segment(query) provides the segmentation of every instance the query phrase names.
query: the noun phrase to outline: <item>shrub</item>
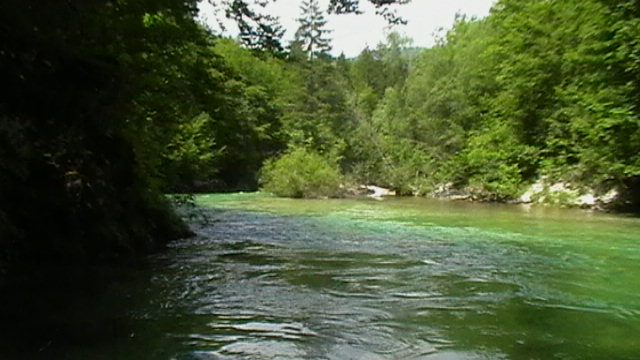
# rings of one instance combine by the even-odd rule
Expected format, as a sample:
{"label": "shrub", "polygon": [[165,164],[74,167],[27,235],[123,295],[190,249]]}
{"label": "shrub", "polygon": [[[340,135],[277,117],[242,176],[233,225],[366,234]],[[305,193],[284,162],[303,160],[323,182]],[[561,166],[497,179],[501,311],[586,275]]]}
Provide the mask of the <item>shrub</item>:
{"label": "shrub", "polygon": [[276,159],[267,160],[262,168],[260,182],[263,190],[279,196],[297,198],[315,198],[338,197],[344,195],[341,186],[344,179],[336,164],[316,152],[302,148],[295,148]]}

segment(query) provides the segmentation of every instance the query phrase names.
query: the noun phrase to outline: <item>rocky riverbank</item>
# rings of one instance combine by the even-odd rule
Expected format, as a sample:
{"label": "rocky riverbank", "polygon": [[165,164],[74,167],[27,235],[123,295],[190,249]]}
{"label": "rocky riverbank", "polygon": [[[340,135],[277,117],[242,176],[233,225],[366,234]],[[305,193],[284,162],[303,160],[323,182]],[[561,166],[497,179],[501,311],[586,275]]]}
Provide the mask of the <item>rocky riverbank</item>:
{"label": "rocky riverbank", "polygon": [[544,177],[527,187],[519,196],[509,199],[496,198],[488,194],[465,187],[456,187],[450,183],[441,185],[425,196],[429,197],[456,200],[461,200],[485,202],[490,201],[523,204],[531,204],[566,207],[572,207],[599,210],[609,210],[613,208],[620,207],[625,203],[623,192],[617,188],[612,188],[604,190],[598,190],[589,187],[568,182],[554,181]]}

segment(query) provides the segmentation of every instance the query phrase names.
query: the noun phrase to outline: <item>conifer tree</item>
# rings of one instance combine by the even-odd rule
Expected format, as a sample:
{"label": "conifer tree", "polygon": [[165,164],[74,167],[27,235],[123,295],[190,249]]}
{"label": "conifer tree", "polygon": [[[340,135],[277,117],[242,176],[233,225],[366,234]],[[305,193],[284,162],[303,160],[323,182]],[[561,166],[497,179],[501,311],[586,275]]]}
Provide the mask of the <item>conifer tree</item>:
{"label": "conifer tree", "polygon": [[324,28],[328,21],[323,17],[323,13],[320,9],[317,0],[307,0],[302,3],[301,8],[301,16],[298,20],[300,25],[295,34],[295,39],[291,48],[299,48],[305,52],[310,60],[319,56],[327,54],[331,49],[331,39],[324,37],[331,31]]}

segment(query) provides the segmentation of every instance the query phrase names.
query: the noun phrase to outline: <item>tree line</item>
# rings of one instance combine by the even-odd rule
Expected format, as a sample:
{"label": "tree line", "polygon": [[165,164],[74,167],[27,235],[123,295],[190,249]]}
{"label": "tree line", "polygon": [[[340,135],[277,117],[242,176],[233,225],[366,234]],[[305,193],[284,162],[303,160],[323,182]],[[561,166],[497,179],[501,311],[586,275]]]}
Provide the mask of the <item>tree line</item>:
{"label": "tree line", "polygon": [[638,114],[639,61],[640,48],[636,40],[640,32],[637,3],[630,1],[567,1],[503,0],[496,3],[486,19],[474,19],[458,16],[453,27],[430,49],[411,49],[410,41],[394,34],[375,49],[367,49],[354,59],[332,58],[333,83],[339,84],[340,96],[334,90],[332,100],[340,102],[340,127],[313,110],[315,124],[323,124],[334,133],[318,131],[307,134],[306,139],[329,139],[330,149],[308,141],[307,147],[323,154],[356,183],[369,183],[390,187],[404,194],[435,195],[447,191],[458,191],[479,199],[507,201],[515,199],[535,181],[567,183],[581,191],[603,194],[613,189],[621,193],[620,205],[635,207],[638,202],[640,132]]}
{"label": "tree line", "polygon": [[[638,112],[640,83],[639,7],[634,1],[592,0],[583,1],[499,0],[486,19],[460,18],[432,49],[412,48],[409,40],[392,33],[386,41],[352,59],[330,56],[330,30],[315,0],[302,1],[299,31],[289,45],[277,40],[283,31],[272,18],[260,14],[244,0],[215,1],[241,26],[239,40],[220,37],[197,22],[197,1],[161,0],[93,1],[65,1],[5,0],[0,6],[0,273],[5,277],[63,259],[88,264],[119,261],[150,250],[164,241],[190,232],[173,212],[163,193],[263,188],[291,196],[307,196],[340,195],[339,185],[365,183],[391,187],[401,193],[427,195],[443,187],[463,189],[485,199],[506,200],[516,197],[525,187],[543,176],[603,190],[620,188],[630,203],[636,202],[640,181]],[[358,1],[330,1],[333,12],[356,12]],[[384,7],[395,1],[370,1],[393,22],[403,21]]]}

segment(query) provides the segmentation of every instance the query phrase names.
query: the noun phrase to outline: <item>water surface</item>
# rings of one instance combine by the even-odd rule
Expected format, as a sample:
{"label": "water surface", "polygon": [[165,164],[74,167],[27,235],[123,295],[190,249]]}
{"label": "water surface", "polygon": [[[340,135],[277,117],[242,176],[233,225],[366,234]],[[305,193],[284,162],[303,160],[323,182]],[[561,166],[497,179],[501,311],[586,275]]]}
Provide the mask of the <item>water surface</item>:
{"label": "water surface", "polygon": [[115,288],[100,304],[126,300],[126,312],[115,316],[120,325],[102,340],[58,350],[68,359],[373,359],[473,360],[485,359],[640,359],[640,219],[582,211],[478,204],[420,199],[356,200],[300,200],[280,199],[258,194],[204,195],[197,200],[208,209],[192,219],[198,237],[173,242],[167,251],[152,257],[150,268]]}

